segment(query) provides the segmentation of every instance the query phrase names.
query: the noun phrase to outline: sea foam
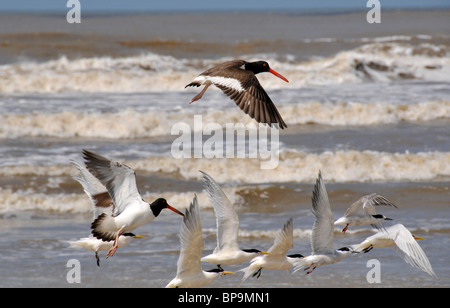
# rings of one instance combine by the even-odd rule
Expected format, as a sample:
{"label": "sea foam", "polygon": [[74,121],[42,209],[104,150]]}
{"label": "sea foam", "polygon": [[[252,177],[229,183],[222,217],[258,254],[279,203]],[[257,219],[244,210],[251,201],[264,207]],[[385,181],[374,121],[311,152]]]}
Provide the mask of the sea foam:
{"label": "sea foam", "polygon": [[[149,109],[145,111],[127,108],[119,112],[89,112],[66,111],[55,113],[36,112],[24,114],[0,114],[0,138],[25,137],[56,137],[60,138],[75,137],[115,139],[130,139],[169,135],[173,126],[178,123],[187,123],[193,129],[194,113],[202,114],[208,123],[218,123],[222,125],[237,122],[247,124],[253,121],[250,117],[246,116],[233,103],[225,111],[209,110],[200,111],[188,108],[174,111],[156,110]],[[323,103],[312,101],[278,106],[279,111],[288,125],[322,124],[343,126],[352,125],[367,125],[394,124],[403,121],[426,121],[450,118],[450,101],[446,100],[439,101],[429,101],[411,104],[403,103],[396,104],[347,102]]]}
{"label": "sea foam", "polygon": [[[187,83],[204,70],[231,58],[211,59],[180,59],[170,56],[148,53],[139,55],[117,58],[107,56],[76,59],[69,59],[65,56],[41,63],[27,60],[0,66],[0,93],[50,93],[73,92],[120,92],[124,93],[143,92],[181,91]],[[290,56],[284,62],[269,54],[255,54],[242,56],[249,61],[265,59],[291,82],[284,83],[265,74],[259,75],[264,88],[294,88],[309,85],[320,85],[363,82],[368,81],[383,81],[410,79],[437,81],[450,81],[450,52],[448,47],[443,45],[434,45],[427,42],[414,45],[403,42],[380,41],[365,44],[350,50],[341,51],[329,57],[304,60],[292,60]]]}
{"label": "sea foam", "polygon": [[[334,182],[421,181],[437,181],[447,179],[450,175],[450,152],[443,152],[395,153],[375,151],[358,151],[354,150],[340,151],[327,151],[320,153],[311,153],[306,151],[285,149],[279,152],[279,165],[273,169],[261,169],[260,160],[251,158],[225,158],[221,159],[189,158],[175,159],[169,155],[159,156],[153,156],[131,160],[127,160],[123,162],[141,174],[154,174],[189,180],[201,180],[198,170],[205,170],[219,182],[246,183],[276,183],[291,182],[298,183],[313,182],[317,176],[318,170],[326,170],[326,181]],[[45,176],[72,176],[74,171],[70,166],[61,164],[37,165],[23,164],[25,165],[10,165],[0,167],[0,176],[24,176],[28,175]],[[245,174],[241,170],[246,170]]]}

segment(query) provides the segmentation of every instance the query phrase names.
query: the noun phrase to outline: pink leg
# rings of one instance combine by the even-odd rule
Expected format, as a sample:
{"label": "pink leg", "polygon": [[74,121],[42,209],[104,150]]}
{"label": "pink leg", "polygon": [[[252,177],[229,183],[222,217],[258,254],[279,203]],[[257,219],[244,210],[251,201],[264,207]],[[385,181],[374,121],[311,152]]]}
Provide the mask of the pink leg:
{"label": "pink leg", "polygon": [[201,92],[197,95],[189,102],[190,104],[202,98],[203,95],[207,89],[210,85],[211,84],[206,84]]}
{"label": "pink leg", "polygon": [[345,225],[347,226],[341,231],[344,233],[347,231],[349,224]]}
{"label": "pink leg", "polygon": [[121,234],[122,234],[123,228],[122,228],[118,230],[116,234],[116,239],[115,239],[113,247],[110,249],[106,257],[107,258],[114,255],[116,251],[118,248],[118,240]]}
{"label": "pink leg", "polygon": [[310,274],[316,267],[316,265],[315,267],[313,262],[311,265],[304,269],[305,271],[311,268],[312,266],[313,268],[311,270],[306,273],[306,274]]}

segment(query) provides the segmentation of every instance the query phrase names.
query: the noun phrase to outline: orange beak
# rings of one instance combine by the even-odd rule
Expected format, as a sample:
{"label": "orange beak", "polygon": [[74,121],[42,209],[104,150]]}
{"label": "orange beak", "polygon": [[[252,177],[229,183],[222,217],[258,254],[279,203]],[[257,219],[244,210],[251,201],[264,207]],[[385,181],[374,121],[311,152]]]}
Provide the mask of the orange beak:
{"label": "orange beak", "polygon": [[184,217],[185,215],[178,210],[169,205],[167,205],[167,208],[180,215]]}
{"label": "orange beak", "polygon": [[285,81],[285,82],[289,82],[286,78],[274,70],[270,68],[269,71],[269,72],[273,74],[279,78]]}

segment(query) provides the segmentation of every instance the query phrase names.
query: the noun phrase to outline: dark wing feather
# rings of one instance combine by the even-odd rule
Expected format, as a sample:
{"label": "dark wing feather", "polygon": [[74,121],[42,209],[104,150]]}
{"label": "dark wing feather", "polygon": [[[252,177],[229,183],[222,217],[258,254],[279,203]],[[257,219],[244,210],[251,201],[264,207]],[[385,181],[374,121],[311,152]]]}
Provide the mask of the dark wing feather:
{"label": "dark wing feather", "polygon": [[233,78],[237,80],[245,80],[244,82],[240,82],[244,91],[239,91],[221,84],[213,82],[213,84],[223,91],[223,92],[239,106],[241,110],[260,123],[265,123],[271,125],[278,123],[279,127],[283,129],[287,127],[287,126],[270,98],[261,85],[253,72],[245,70],[241,68],[247,63],[243,60],[232,60],[220,64],[207,70],[200,74],[201,75],[214,77],[215,76],[229,78]]}
{"label": "dark wing feather", "polygon": [[[255,75],[252,72],[248,72],[249,76],[248,81],[241,86],[246,90],[242,92],[222,85],[214,83],[221,90],[240,107],[241,110],[260,123],[266,123],[270,125],[276,124],[277,122],[281,129],[287,128],[287,126],[270,98],[259,82]],[[240,70],[240,73],[248,71]]]}

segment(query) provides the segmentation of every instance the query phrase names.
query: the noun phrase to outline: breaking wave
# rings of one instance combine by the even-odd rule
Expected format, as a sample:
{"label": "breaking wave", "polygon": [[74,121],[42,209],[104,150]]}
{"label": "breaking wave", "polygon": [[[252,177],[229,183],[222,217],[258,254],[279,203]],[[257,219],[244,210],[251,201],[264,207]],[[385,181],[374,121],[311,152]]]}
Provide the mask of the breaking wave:
{"label": "breaking wave", "polygon": [[[171,156],[153,156],[123,162],[135,169],[140,173],[162,175],[179,179],[194,180],[200,180],[199,169],[207,172],[219,182],[248,183],[281,183],[290,182],[297,183],[312,182],[316,179],[318,170],[322,170],[326,181],[331,182],[424,181],[436,181],[448,179],[450,175],[450,152],[393,153],[374,151],[326,151],[322,153],[313,153],[297,150],[282,150],[279,155],[277,166],[273,169],[261,169],[261,160],[254,158],[225,158],[221,159],[189,158],[175,159]],[[0,167],[0,173],[2,177],[35,175],[42,176],[68,176],[73,174],[74,170],[68,165],[12,165]],[[245,174],[241,170],[246,170]]]}
{"label": "breaking wave", "polygon": [[[70,111],[65,111],[57,113],[48,113],[36,112],[24,114],[0,114],[0,138],[35,137],[52,137],[63,138],[74,137],[120,139],[131,139],[170,135],[173,126],[178,123],[186,123],[194,129],[194,110],[179,110],[171,111],[151,110],[143,111],[132,109],[126,109],[120,112],[114,113],[93,112],[89,113]],[[279,110],[288,125],[319,124],[337,126],[393,124],[405,121],[427,121],[450,118],[450,101],[444,100],[440,101],[430,101],[413,104],[362,103],[354,102],[321,103],[313,101],[294,105],[279,106]],[[216,110],[207,110],[200,113],[205,123],[218,123],[223,126],[227,123],[233,123],[237,122],[247,124],[254,121],[243,114],[234,104],[230,103],[231,108],[225,112]]]}
{"label": "breaking wave", "polygon": [[[110,56],[73,59],[62,56],[57,59],[44,62],[26,60],[16,63],[0,66],[0,93],[50,93],[73,92],[143,92],[180,91],[195,76],[203,70],[222,61],[231,60],[227,58],[221,58],[217,60],[181,59],[166,55],[148,53],[135,56],[114,58]],[[263,74],[259,77],[266,88],[290,88],[308,85],[319,85],[373,81],[382,81],[412,79],[435,81],[450,81],[450,51],[448,46],[431,44],[425,41],[417,45],[412,45],[408,41],[392,42],[388,39],[379,39],[365,44],[354,49],[340,52],[330,57],[300,61],[291,56],[281,60],[271,54],[254,54],[245,56],[246,60],[266,59],[278,70],[290,80],[289,85]]]}

